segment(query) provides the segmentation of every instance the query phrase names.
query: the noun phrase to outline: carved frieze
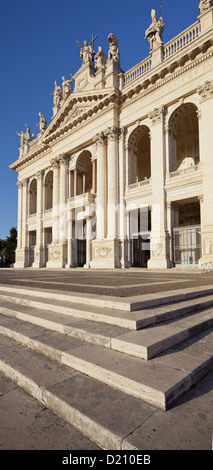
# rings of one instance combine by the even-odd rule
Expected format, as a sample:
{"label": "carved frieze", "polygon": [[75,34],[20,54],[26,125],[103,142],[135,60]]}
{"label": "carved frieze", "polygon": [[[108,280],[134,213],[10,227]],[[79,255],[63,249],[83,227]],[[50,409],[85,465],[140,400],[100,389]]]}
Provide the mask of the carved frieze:
{"label": "carved frieze", "polygon": [[199,87],[198,87],[197,91],[200,96],[202,100],[205,100],[213,97],[213,80],[211,81],[207,81],[202,85]]}
{"label": "carved frieze", "polygon": [[160,106],[162,107],[156,108],[151,112],[148,114],[148,118],[151,120],[153,125],[158,123],[162,121],[164,110],[164,106]]}

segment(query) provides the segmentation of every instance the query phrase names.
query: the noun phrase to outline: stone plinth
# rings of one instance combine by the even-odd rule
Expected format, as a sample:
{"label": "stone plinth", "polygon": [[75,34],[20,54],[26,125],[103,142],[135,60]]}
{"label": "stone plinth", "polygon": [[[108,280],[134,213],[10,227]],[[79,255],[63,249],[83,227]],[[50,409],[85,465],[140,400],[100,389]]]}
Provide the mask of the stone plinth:
{"label": "stone plinth", "polygon": [[94,240],[92,243],[92,259],[90,263],[90,267],[96,269],[100,268],[107,269],[119,268],[121,264],[120,260],[121,244],[119,240],[114,240],[104,239],[102,240]]}
{"label": "stone plinth", "polygon": [[48,261],[46,267],[49,268],[64,268],[67,263],[67,242],[63,242],[65,243],[54,243],[48,246]]}

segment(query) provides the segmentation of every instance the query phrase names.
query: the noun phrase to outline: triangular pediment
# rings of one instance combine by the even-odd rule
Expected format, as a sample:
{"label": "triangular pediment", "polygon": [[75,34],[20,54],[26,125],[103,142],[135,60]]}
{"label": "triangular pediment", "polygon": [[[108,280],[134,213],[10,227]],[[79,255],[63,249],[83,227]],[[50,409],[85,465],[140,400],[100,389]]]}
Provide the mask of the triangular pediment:
{"label": "triangular pediment", "polygon": [[99,110],[103,109],[111,100],[112,95],[114,95],[114,90],[109,89],[107,90],[96,90],[92,92],[72,93],[53,118],[51,122],[45,131],[42,137],[42,141],[46,142],[55,132],[70,128],[87,119]]}

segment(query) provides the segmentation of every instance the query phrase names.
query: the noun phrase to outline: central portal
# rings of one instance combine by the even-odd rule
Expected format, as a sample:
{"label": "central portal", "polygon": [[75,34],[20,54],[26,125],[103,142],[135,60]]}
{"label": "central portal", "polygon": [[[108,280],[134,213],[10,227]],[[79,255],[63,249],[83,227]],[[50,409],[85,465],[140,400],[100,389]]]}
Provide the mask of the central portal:
{"label": "central portal", "polygon": [[86,239],[80,239],[78,240],[77,241],[77,266],[79,267],[83,267],[86,263]]}

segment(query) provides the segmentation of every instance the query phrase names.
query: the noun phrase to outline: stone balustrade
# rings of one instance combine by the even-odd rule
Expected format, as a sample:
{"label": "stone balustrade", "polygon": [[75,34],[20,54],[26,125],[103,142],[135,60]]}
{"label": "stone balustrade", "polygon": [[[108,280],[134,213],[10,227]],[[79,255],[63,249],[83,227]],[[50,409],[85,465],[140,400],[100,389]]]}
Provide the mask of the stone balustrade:
{"label": "stone balustrade", "polygon": [[185,30],[180,34],[178,35],[166,44],[164,46],[164,61],[180,51],[181,50],[199,38],[201,32],[200,23],[198,21]]}

